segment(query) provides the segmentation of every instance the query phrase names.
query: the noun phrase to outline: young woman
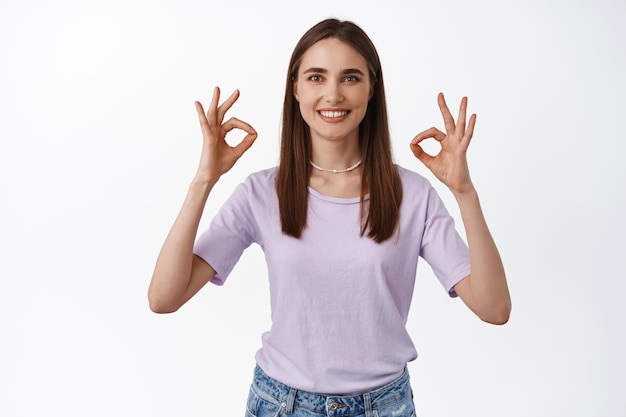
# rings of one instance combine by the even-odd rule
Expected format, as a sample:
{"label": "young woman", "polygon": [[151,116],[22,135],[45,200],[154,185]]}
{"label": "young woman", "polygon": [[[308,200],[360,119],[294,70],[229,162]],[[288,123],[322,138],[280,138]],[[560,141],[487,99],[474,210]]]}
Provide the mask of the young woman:
{"label": "young woman", "polygon": [[[406,366],[417,354],[405,327],[412,295],[418,258],[425,258],[450,296],[458,296],[484,321],[501,325],[508,320],[511,304],[502,262],[487,226],[467,167],[466,154],[477,117],[466,118],[467,98],[462,99],[456,123],[441,94],[438,98],[446,132],[431,128],[417,135],[410,144],[412,152],[450,189],[458,202],[469,245],[465,244],[456,231],[452,220],[430,184],[422,176],[393,164],[387,118],[382,71],[377,53],[368,36],[356,24],[330,19],[318,23],[303,35],[292,54],[287,77],[279,167],[252,174],[240,184],[199,239],[195,241],[201,215],[212,187],[252,145],[258,134],[249,124],[233,117],[224,122],[226,113],[239,97],[237,91],[219,105],[220,90],[216,88],[206,114],[201,104],[196,103],[204,140],[200,164],[184,203],[160,253],[149,289],[150,307],[156,312],[174,312],[208,282],[222,285],[246,247],[255,242],[263,248],[268,266],[273,326],[263,336],[247,406],[247,415],[256,417],[286,415],[314,417],[328,415],[398,417],[415,415]],[[424,153],[419,142],[432,137],[441,143],[441,150],[435,157]],[[223,140],[228,132],[239,128],[248,134],[233,148]]]}

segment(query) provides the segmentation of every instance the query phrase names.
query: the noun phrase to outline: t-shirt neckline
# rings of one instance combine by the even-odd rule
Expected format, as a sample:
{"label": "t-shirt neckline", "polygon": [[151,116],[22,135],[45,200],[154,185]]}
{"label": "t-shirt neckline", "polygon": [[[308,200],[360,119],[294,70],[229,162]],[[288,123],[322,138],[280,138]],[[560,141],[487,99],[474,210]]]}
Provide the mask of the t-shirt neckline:
{"label": "t-shirt neckline", "polygon": [[[337,204],[360,204],[360,197],[345,198],[329,196],[321,193],[310,186],[308,186],[308,190],[310,195],[321,200]],[[365,195],[365,200],[369,199],[369,194]]]}

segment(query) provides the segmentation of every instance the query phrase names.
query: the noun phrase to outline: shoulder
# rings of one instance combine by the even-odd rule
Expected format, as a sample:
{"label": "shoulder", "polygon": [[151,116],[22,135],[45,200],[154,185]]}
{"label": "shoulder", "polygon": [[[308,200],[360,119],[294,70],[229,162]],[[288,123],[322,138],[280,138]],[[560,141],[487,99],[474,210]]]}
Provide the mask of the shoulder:
{"label": "shoulder", "polygon": [[277,170],[277,167],[273,167],[265,169],[249,174],[246,178],[245,182],[250,182],[254,183],[271,181],[275,181],[276,174]]}
{"label": "shoulder", "polygon": [[275,167],[270,168],[255,172],[251,174],[246,177],[242,184],[247,190],[262,190],[275,189],[275,185],[276,175],[277,168]]}
{"label": "shoulder", "polygon": [[432,188],[431,183],[424,177],[416,172],[405,168],[399,165],[396,165],[397,170],[405,192],[416,191],[427,191]]}
{"label": "shoulder", "polygon": [[234,182],[234,188],[230,191],[230,195],[226,200],[227,205],[234,205],[238,206],[244,204],[253,204],[260,200],[267,200],[268,196],[275,195],[275,174],[276,168],[269,168],[249,174],[244,178]]}
{"label": "shoulder", "polygon": [[401,180],[403,193],[401,208],[406,211],[411,209],[426,212],[431,212],[442,205],[439,195],[429,180],[420,174],[411,170],[396,165]]}
{"label": "shoulder", "polygon": [[407,169],[397,166],[402,183],[403,193],[401,208],[404,212],[411,212],[413,216],[419,217],[420,214],[428,218],[432,218],[440,216],[449,217],[449,213],[441,197],[436,189],[429,180],[417,173]]}
{"label": "shoulder", "polygon": [[255,205],[263,202],[272,201],[277,198],[276,185],[276,174],[277,168],[273,167],[249,174],[237,187],[234,193],[238,198],[247,200],[249,205]]}
{"label": "shoulder", "polygon": [[275,176],[275,168],[271,168],[249,174],[241,183],[240,181],[221,207],[220,212],[223,216],[232,216],[233,219],[239,219],[240,222],[247,218],[250,224],[254,224],[259,213],[274,210],[276,195],[276,189],[274,180]]}

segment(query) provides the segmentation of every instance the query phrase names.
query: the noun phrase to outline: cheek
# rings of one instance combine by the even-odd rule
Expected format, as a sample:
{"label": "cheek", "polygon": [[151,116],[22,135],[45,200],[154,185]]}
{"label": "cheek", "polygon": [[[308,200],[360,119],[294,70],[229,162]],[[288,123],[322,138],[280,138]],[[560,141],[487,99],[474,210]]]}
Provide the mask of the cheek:
{"label": "cheek", "polygon": [[316,106],[314,101],[312,101],[305,96],[301,95],[300,98],[299,103],[299,107],[301,114],[313,114],[315,110]]}
{"label": "cheek", "polygon": [[300,101],[298,106],[300,115],[305,122],[309,125],[310,125],[313,120],[315,116],[315,111],[313,107],[308,103],[304,101]]}
{"label": "cheek", "polygon": [[369,87],[363,87],[365,88],[361,88],[357,91],[353,91],[351,95],[351,100],[353,103],[357,103],[362,107],[366,107],[371,97],[371,92]]}
{"label": "cheek", "polygon": [[364,91],[357,97],[355,97],[355,102],[359,102],[358,108],[359,114],[362,118],[363,117],[367,111],[368,105],[369,107],[370,98],[369,91]]}

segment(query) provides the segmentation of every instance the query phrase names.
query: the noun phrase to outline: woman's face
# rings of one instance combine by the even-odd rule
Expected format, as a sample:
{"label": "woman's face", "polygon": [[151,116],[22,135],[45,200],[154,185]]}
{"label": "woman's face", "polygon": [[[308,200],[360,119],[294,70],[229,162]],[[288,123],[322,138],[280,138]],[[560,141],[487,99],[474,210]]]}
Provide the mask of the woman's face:
{"label": "woman's face", "polygon": [[304,53],[298,72],[298,77],[294,84],[294,94],[299,104],[301,115],[309,127],[313,143],[324,140],[329,141],[354,140],[358,142],[358,128],[365,115],[372,90],[365,58],[351,46],[335,38],[329,38],[317,42]]}

